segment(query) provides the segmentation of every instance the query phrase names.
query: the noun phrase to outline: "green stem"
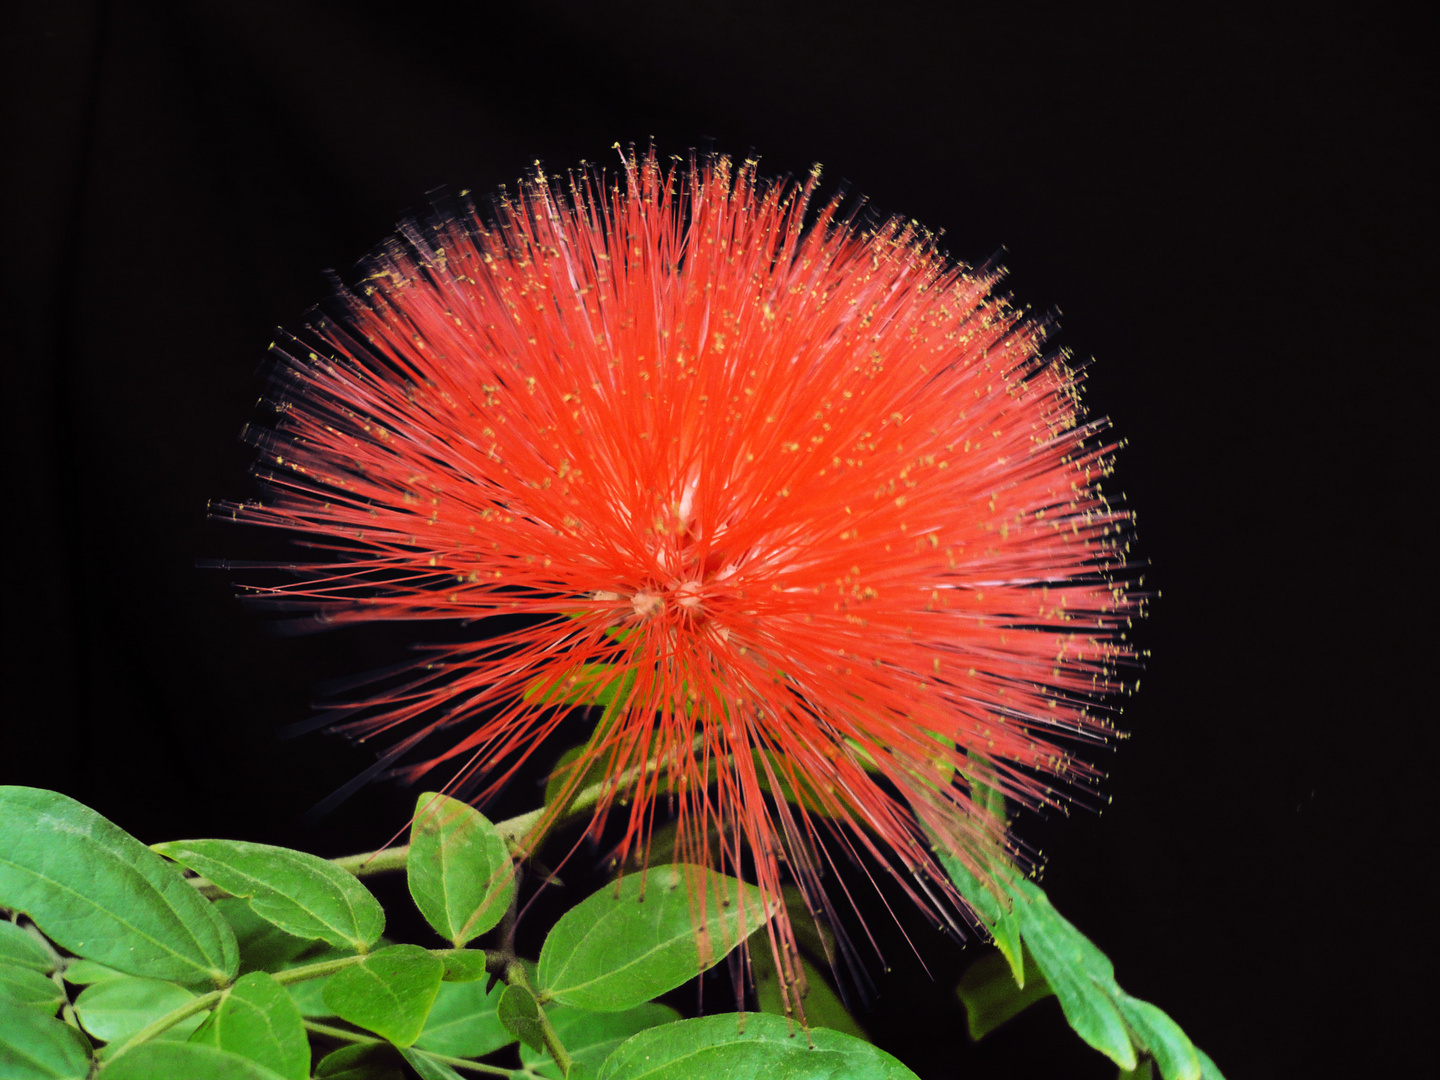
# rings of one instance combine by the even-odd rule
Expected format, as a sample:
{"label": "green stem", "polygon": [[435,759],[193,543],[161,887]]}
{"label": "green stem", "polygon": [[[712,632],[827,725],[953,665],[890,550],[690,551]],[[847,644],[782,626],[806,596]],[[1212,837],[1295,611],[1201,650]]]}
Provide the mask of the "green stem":
{"label": "green stem", "polygon": [[[409,844],[332,859],[337,866],[359,877],[404,870],[408,864]],[[642,766],[634,766],[613,779],[604,779],[579,791],[554,824],[558,824],[591,809],[610,791],[630,784],[642,774],[652,772],[660,766],[653,760]],[[518,851],[519,840],[528,835],[542,819],[549,807],[542,807],[495,824],[495,828],[513,851]],[[198,876],[185,879],[203,895],[212,900],[231,895],[206,879]]]}
{"label": "green stem", "polygon": [[[381,1044],[386,1041],[359,1033],[305,1019],[302,1023],[308,1031],[326,1038],[356,1044]],[[491,1075],[503,1076],[508,1078],[516,1075],[515,1071],[472,1060],[444,1055],[428,1051],[414,1051],[455,1068],[463,1068]]]}
{"label": "green stem", "polygon": [[[572,1060],[555,1031],[544,1008],[540,1006],[538,1010],[543,1042],[547,1050],[555,1061],[563,1076],[568,1076],[572,1067]],[[504,976],[507,984],[519,986],[536,998],[536,993],[530,985],[523,966],[518,960],[512,960],[506,966]]]}
{"label": "green stem", "polygon": [[[177,1009],[161,1017],[107,1053],[107,1064],[133,1047],[162,1033],[179,1022],[207,1008],[228,993],[228,989],[220,989],[196,998]],[[285,985],[323,977],[365,960],[368,954],[358,954],[269,973],[277,984]],[[325,1030],[336,1035],[343,1035],[351,1041],[380,1041],[364,1036],[359,1036],[337,1028]],[[440,956],[452,950],[430,950],[433,955]],[[310,1025],[307,1021],[307,1026],[319,1031],[323,1026]]]}
{"label": "green stem", "polygon": [[306,1019],[302,1021],[306,1030],[334,1040],[358,1044],[382,1044],[385,1040]]}
{"label": "green stem", "polygon": [[[615,778],[602,780],[588,786],[576,793],[554,824],[559,824],[592,809],[608,793],[631,784],[642,775],[655,771],[660,763],[652,759],[642,766],[635,766],[623,771]],[[335,864],[359,877],[405,869],[409,846],[404,845],[333,859]],[[510,847],[518,852],[518,841],[531,832],[550,808],[543,806],[497,823],[495,828]],[[698,736],[691,748],[701,745]]]}
{"label": "green stem", "polygon": [[148,1041],[183,1020],[209,1008],[227,994],[229,990],[217,990],[197,997],[183,1006],[159,1018],[135,1034],[128,1040],[112,1050],[107,1046],[106,1067],[134,1047]]}
{"label": "green stem", "polygon": [[[222,989],[200,996],[156,1020],[107,1054],[107,1065],[130,1049],[153,1038],[183,1020],[208,1008],[227,993],[229,989]],[[341,958],[271,973],[271,978],[283,985],[326,976],[365,959],[365,954]]]}
{"label": "green stem", "polygon": [[[303,966],[270,973],[272,979],[282,985],[323,977],[366,959],[368,954],[359,954],[354,956],[344,957]],[[445,950],[434,950],[439,953]]]}
{"label": "green stem", "polygon": [[490,1075],[501,1076],[509,1078],[526,1074],[481,1062],[439,1054],[431,1051],[414,1051],[432,1059],[448,1065],[453,1068],[471,1070]]}

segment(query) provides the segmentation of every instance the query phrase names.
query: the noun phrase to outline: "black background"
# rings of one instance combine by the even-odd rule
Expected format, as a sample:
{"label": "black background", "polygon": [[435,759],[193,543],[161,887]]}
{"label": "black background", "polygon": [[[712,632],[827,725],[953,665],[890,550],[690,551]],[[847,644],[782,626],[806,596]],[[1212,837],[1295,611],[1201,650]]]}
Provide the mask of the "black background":
{"label": "black background", "polygon": [[[1434,224],[1421,205],[1422,155],[1436,135],[1432,90],[1421,71],[1436,42],[1419,6],[1125,5],[678,3],[83,3],[58,0],[5,15],[4,230],[7,485],[5,781],[64,789],[146,840],[226,834],[338,854],[380,844],[408,818],[409,792],[371,787],[314,827],[302,812],[369,762],[366,753],[320,735],[281,744],[274,730],[306,717],[319,682],[395,661],[415,634],[406,626],[283,639],[235,603],[227,575],[195,569],[196,557],[245,554],[255,541],[206,518],[207,499],[254,495],[238,430],[257,415],[263,356],[277,322],[293,328],[327,291],[322,269],[345,271],[438,185],[490,190],[541,158],[552,168],[611,158],[614,141],[760,153],[766,173],[803,173],[815,160],[874,204],[944,230],[948,251],[973,264],[1003,249],[1013,295],[1040,310],[1063,307],[1061,344],[1095,358],[1086,400],[1129,440],[1115,482],[1139,514],[1139,549],[1161,594],[1141,638],[1154,655],[1123,719],[1133,737],[1105,759],[1111,808],[1021,825],[1050,858],[1045,883],[1055,903],[1113,957],[1121,985],[1172,1014],[1231,1077],[1394,1075],[1421,1040],[1420,998],[1408,986],[1434,948],[1413,876],[1434,848],[1422,802],[1433,705],[1407,700],[1434,655],[1412,628],[1433,601],[1433,559],[1418,544],[1433,496],[1433,282],[1422,279]],[[1112,1077],[1114,1069],[1068,1035],[1053,1001],[971,1048],[951,988],[969,958],[907,912],[901,918],[936,977],[930,982],[892,929],[869,1023],[879,1041],[926,1077]],[[507,792],[497,813],[537,801],[529,787]]]}

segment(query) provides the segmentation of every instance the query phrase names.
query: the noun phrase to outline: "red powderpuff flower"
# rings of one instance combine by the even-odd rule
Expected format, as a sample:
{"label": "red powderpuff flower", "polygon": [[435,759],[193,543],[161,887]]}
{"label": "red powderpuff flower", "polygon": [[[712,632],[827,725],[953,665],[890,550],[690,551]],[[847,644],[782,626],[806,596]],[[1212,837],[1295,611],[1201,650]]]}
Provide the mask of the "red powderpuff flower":
{"label": "red powderpuff flower", "polygon": [[[598,803],[594,827],[622,805],[628,823],[618,854],[646,851],[658,803],[677,814],[680,857],[739,872],[743,857],[768,900],[780,898],[784,866],[815,911],[832,848],[887,870],[933,918],[962,906],[931,850],[938,843],[983,877],[1004,827],[971,800],[979,779],[1025,805],[1056,803],[1055,778],[1084,787],[1096,774],[1067,748],[1112,731],[1086,707],[1115,687],[1115,662],[1130,656],[1121,631],[1138,604],[1117,580],[1128,522],[1099,492],[1109,453],[1078,404],[1076,371],[1041,350],[1044,328],[992,294],[999,273],[951,264],[914,223],[839,221],[837,197],[806,219],[817,180],[767,183],[722,157],[663,168],[654,155],[623,158],[623,182],[586,169],[562,186],[539,175],[485,220],[473,212],[404,228],[371,262],[339,321],[317,321],[314,344],[291,352],[278,432],[262,438],[270,502],[228,507],[240,520],[296,531],[329,559],[298,567],[299,580],[262,592],[332,623],[381,619],[496,620],[468,642],[435,649],[403,683],[355,703],[339,728],[355,737],[400,736],[378,765],[410,779],[452,762],[454,789],[483,797],[505,781],[567,714],[553,703],[604,664],[617,700],[568,777],[572,788],[590,768],[638,778]],[[794,940],[783,912],[771,923],[771,943],[789,971]],[[395,763],[440,732],[451,744],[417,764]]]}

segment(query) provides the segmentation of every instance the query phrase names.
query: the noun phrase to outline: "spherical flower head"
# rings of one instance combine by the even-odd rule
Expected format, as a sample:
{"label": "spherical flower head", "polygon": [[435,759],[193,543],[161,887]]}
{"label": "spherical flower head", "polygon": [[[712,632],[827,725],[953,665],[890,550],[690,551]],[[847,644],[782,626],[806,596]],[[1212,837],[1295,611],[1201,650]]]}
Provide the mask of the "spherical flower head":
{"label": "spherical flower head", "polygon": [[[984,878],[1005,846],[1005,825],[978,798],[987,789],[1035,807],[1096,776],[1072,755],[1076,740],[1104,740],[1111,728],[1093,709],[1129,653],[1121,632],[1139,605],[1120,579],[1128,517],[1100,494],[1109,454],[1101,423],[1084,421],[1073,368],[1041,348],[1045,329],[993,293],[999,272],[953,264],[914,222],[840,220],[838,198],[812,211],[816,181],[767,183],[723,157],[662,165],[654,155],[625,157],[615,176],[586,168],[563,184],[538,174],[484,217],[471,209],[407,227],[372,259],[340,318],[315,322],[307,345],[286,348],[278,430],[261,438],[269,501],[230,507],[241,520],[293,530],[328,556],[264,595],[329,623],[372,619],[466,619],[474,639],[432,651],[407,680],[351,705],[341,726],[353,736],[394,738],[381,765],[410,779],[447,765],[450,788],[482,798],[510,776],[577,704],[606,703],[594,735],[563,778],[571,789],[596,771],[620,781],[597,803],[595,829],[611,811],[625,815],[620,856],[646,852],[657,810],[675,814],[680,857],[752,876],[770,901],[793,879],[814,909],[826,904],[820,882],[835,852],[881,868],[934,917],[961,906],[935,855],[937,846]],[[771,944],[783,953],[794,943],[783,911],[771,924]],[[448,744],[418,762],[407,756],[443,732]]]}

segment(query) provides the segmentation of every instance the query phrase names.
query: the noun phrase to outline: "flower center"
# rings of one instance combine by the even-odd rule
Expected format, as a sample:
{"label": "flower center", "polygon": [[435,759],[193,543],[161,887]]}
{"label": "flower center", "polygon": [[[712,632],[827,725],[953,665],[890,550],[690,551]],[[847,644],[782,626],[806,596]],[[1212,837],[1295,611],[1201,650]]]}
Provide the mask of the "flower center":
{"label": "flower center", "polygon": [[640,589],[629,598],[635,615],[643,620],[660,616],[668,606],[673,606],[679,614],[693,618],[703,618],[702,587],[700,580],[686,579],[663,587],[651,586]]}

